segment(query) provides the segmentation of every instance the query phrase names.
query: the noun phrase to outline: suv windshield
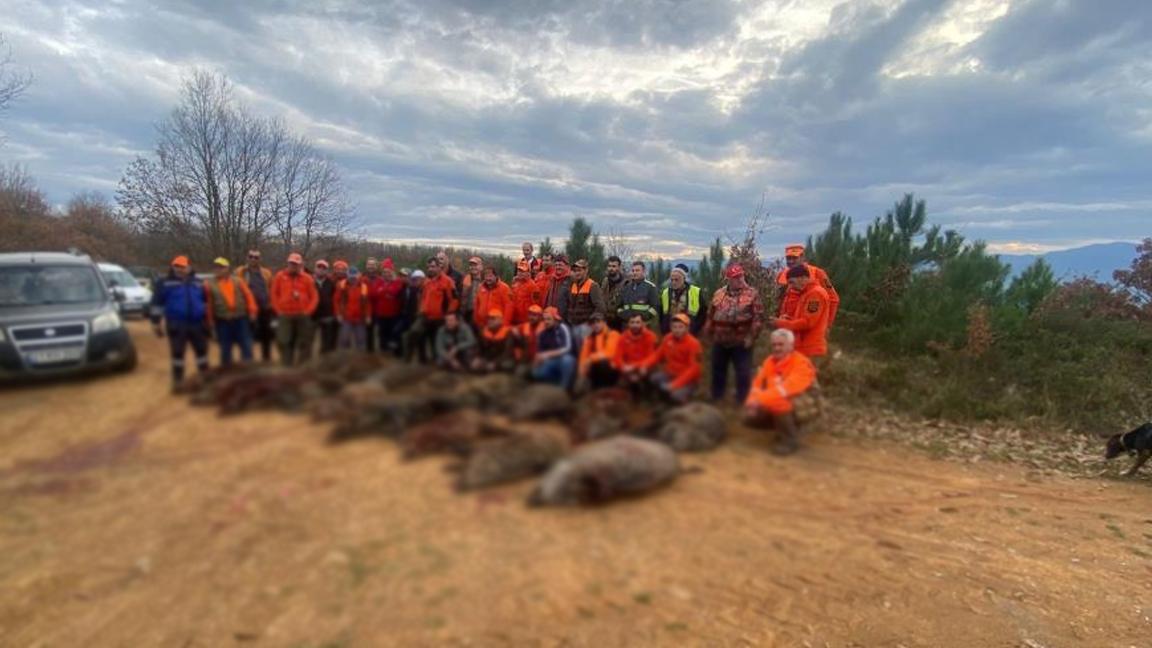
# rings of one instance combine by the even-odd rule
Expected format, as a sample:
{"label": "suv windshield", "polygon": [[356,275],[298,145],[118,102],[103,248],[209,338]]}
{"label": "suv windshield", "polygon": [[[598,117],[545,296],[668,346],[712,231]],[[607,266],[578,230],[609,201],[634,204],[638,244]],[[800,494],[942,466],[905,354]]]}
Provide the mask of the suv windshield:
{"label": "suv windshield", "polygon": [[0,266],[0,307],[86,303],[99,302],[107,299],[102,286],[93,268],[80,265],[52,266],[48,265],[28,265],[24,266]]}
{"label": "suv windshield", "polygon": [[100,270],[106,281],[110,286],[114,280],[119,287],[130,287],[139,285],[136,278],[124,270]]}

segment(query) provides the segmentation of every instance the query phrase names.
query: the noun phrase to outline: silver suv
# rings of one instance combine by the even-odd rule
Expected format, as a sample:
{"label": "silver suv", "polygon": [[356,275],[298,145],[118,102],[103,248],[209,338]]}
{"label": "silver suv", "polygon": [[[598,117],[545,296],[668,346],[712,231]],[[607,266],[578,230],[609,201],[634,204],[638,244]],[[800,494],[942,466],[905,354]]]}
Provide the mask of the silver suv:
{"label": "silver suv", "polygon": [[104,368],[131,370],[136,366],[136,350],[119,314],[117,300],[104,281],[95,263],[87,256],[62,253],[0,253],[0,378],[46,374],[72,373]]}

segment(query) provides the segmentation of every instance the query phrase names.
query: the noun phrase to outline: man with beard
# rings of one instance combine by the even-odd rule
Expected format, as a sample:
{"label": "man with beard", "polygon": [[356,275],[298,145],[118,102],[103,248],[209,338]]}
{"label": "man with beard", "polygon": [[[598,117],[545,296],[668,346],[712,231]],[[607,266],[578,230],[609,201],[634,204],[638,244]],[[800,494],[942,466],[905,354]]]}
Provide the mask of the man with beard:
{"label": "man with beard", "polygon": [[555,259],[552,275],[544,299],[544,308],[554,307],[558,314],[559,319],[563,320],[567,317],[572,281],[568,258],[564,255],[558,255]]}
{"label": "man with beard", "polygon": [[605,303],[605,317],[606,323],[612,330],[621,331],[626,322],[619,314],[621,304],[621,290],[625,281],[622,269],[622,261],[618,256],[612,255],[607,260],[607,269],[606,274],[600,284]]}
{"label": "man with beard", "polygon": [[253,332],[254,340],[260,344],[262,360],[267,363],[271,358],[272,343],[274,338],[273,325],[275,314],[270,298],[273,275],[271,270],[261,265],[261,252],[257,249],[250,249],[247,254],[247,264],[237,270],[236,274],[246,284],[257,302],[257,316]]}
{"label": "man with beard", "polygon": [[321,354],[326,354],[336,349],[339,332],[339,324],[336,320],[334,305],[334,297],[338,280],[329,275],[329,263],[322,259],[315,262],[313,276],[316,284],[319,301],[313,316],[315,326],[319,340],[319,350]]}

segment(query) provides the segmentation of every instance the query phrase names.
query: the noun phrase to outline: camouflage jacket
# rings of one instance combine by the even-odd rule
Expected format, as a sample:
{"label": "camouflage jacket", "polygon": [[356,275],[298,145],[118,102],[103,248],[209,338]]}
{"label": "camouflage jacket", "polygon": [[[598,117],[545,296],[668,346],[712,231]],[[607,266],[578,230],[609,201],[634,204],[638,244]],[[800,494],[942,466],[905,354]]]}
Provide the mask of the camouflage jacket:
{"label": "camouflage jacket", "polygon": [[715,344],[726,346],[738,346],[750,339],[754,341],[763,328],[764,318],[764,305],[757,291],[749,285],[738,291],[730,291],[726,285],[714,293],[708,315],[707,331],[713,338]]}

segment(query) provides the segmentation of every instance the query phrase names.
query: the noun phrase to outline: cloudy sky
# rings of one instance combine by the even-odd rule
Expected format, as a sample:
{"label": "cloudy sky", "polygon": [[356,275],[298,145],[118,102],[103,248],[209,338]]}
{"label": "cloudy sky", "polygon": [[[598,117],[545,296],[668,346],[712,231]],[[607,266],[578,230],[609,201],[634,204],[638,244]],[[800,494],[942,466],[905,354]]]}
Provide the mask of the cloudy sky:
{"label": "cloudy sky", "polygon": [[715,235],[736,234],[763,197],[771,214],[770,246],[800,239],[824,226],[831,211],[843,210],[860,223],[881,214],[906,191],[927,199],[931,218],[1006,251],[1049,249],[1107,240],[1132,240],[1152,234],[1152,2],[1145,0],[397,0],[382,2],[283,0],[132,0],[44,1],[6,0],[0,26],[18,64],[35,74],[35,84],[0,123],[7,137],[0,161],[24,163],[55,202],[86,189],[113,195],[124,166],[153,146],[153,127],[177,101],[181,78],[196,67],[223,71],[255,112],[282,117],[340,163],[367,235],[394,240],[434,240],[502,247],[562,234],[574,215],[586,215],[600,230],[620,229],[644,251],[695,256]]}

